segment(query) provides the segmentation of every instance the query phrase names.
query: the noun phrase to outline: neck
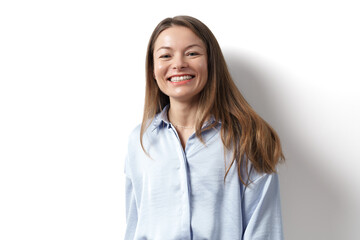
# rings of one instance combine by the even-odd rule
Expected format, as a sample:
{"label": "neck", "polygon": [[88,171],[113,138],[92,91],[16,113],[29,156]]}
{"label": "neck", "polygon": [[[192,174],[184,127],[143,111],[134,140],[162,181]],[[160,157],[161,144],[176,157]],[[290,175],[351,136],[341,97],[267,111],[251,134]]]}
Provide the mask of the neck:
{"label": "neck", "polygon": [[176,126],[186,128],[195,128],[196,116],[197,111],[198,107],[197,102],[196,104],[177,102],[172,101],[171,103],[170,101],[170,107],[168,111],[168,118],[171,123]]}

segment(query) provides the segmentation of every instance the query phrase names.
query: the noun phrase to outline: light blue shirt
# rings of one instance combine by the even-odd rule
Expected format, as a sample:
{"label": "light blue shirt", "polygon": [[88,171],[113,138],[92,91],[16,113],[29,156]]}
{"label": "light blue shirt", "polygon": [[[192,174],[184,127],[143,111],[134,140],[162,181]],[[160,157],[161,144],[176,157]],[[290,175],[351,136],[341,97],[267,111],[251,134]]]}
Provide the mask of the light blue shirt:
{"label": "light blue shirt", "polygon": [[[224,182],[224,174],[231,158],[231,153],[224,154],[224,149],[220,135],[221,123],[217,123],[216,127],[202,133],[205,145],[193,134],[188,140],[184,151],[181,144],[176,130],[167,118],[167,106],[161,113],[157,114],[144,135],[144,145],[150,156],[146,155],[140,146],[140,125],[132,132],[129,139],[128,154],[125,163],[126,189],[126,229],[125,240],[177,240],[184,239],[205,240],[283,240],[281,209],[279,191],[279,183],[277,174],[270,174],[258,173],[250,166],[249,178],[252,182],[246,188],[238,178],[237,165],[233,164]],[[213,119],[203,125],[204,127],[214,121]]]}

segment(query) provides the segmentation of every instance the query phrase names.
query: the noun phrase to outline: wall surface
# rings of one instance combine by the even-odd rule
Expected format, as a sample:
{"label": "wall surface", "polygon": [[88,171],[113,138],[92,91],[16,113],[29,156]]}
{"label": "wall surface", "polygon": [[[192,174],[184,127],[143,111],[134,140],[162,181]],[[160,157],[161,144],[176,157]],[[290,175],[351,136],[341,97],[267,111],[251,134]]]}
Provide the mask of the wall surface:
{"label": "wall surface", "polygon": [[310,0],[296,1],[275,0],[235,1],[132,1],[83,1],[79,0],[49,1],[14,1],[0,2],[0,240],[17,239],[123,239],[125,223],[123,163],[129,133],[141,120],[144,96],[144,65],[147,42],[155,25],[165,17],[185,14],[195,16],[209,26],[220,43],[232,75],[242,93],[258,113],[276,129],[281,138],[287,161],[279,168],[285,238],[293,240],[319,240],[357,239],[360,219],[360,84],[360,56],[359,7],[356,1],[345,0],[341,1]]}

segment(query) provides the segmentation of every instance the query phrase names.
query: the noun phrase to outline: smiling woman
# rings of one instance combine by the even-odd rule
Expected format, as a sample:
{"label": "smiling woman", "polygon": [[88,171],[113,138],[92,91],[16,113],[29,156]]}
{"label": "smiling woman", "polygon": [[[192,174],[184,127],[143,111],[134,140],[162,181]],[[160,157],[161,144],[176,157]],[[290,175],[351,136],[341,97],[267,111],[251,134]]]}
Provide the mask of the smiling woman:
{"label": "smiling woman", "polygon": [[[194,118],[190,118],[176,119],[176,114],[172,114],[175,108],[187,108],[182,111],[188,115],[192,109],[196,111],[199,93],[204,87],[207,82],[208,75],[206,47],[202,40],[188,28],[180,26],[174,26],[161,32],[156,41],[154,47],[154,77],[161,92],[168,96],[172,106],[169,110],[168,116],[170,121],[177,127],[182,126],[178,131],[179,136],[184,149],[188,138],[192,133],[193,128],[184,126],[194,126]],[[182,121],[184,125],[175,124]]]}
{"label": "smiling woman", "polygon": [[204,88],[208,77],[206,48],[202,40],[189,29],[185,27],[175,26],[162,31],[155,42],[154,50],[154,76],[159,87],[162,92],[169,97],[172,102],[183,101],[195,103],[197,102],[198,93]]}
{"label": "smiling woman", "polygon": [[126,211],[127,222],[125,239],[154,239],[158,240],[179,239],[245,239],[283,239],[278,177],[276,173],[276,166],[280,160],[284,160],[279,139],[276,133],[249,105],[237,89],[229,73],[219,45],[210,30],[200,20],[187,16],[178,16],[165,19],[156,27],[149,41],[146,62],[146,89],[143,122],[132,133],[129,138],[128,153],[125,163],[126,185]]}

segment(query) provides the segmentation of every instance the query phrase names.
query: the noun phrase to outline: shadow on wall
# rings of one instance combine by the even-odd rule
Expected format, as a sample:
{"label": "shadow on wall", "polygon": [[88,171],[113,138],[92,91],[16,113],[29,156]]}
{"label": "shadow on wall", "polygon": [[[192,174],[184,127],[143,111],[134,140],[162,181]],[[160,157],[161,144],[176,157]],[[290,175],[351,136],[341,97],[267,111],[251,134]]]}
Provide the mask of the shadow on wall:
{"label": "shadow on wall", "polygon": [[327,168],[321,169],[314,166],[318,159],[326,157],[311,147],[311,139],[303,143],[296,133],[301,126],[301,122],[292,120],[289,114],[289,105],[285,104],[289,96],[285,94],[286,89],[274,86],[275,81],[278,84],[287,80],[285,79],[274,81],[277,78],[285,78],[268,70],[268,67],[262,66],[254,60],[233,51],[223,51],[231,74],[237,86],[243,95],[254,109],[268,122],[275,128],[281,139],[286,159],[286,163],[280,166],[279,170],[284,231],[285,239],[298,240],[319,240],[324,239],[329,240],[350,239],[348,228],[349,224],[346,224],[346,219],[349,214],[349,207],[346,200],[347,196],[341,195],[339,189],[337,189],[330,184],[331,180],[335,177],[325,173]]}

